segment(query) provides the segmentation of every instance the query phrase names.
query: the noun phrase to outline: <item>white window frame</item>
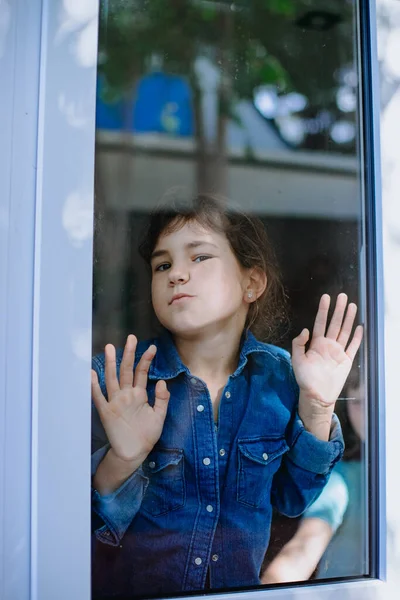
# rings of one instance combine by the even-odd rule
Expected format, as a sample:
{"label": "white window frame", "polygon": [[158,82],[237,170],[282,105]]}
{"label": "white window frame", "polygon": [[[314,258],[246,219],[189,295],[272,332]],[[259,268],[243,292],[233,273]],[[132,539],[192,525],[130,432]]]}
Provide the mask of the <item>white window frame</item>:
{"label": "white window frame", "polygon": [[[90,600],[90,367],[92,308],[92,235],[95,121],[97,0],[0,0],[0,24],[6,23],[5,36],[0,28],[0,120],[0,488],[0,600]],[[375,219],[369,229],[369,264],[377,278],[369,290],[368,304],[373,307],[373,345],[367,352],[376,376],[369,393],[377,394],[376,415],[384,416],[382,251],[378,124],[379,120],[375,1],[361,2],[362,60],[364,71],[369,73],[363,96],[367,160],[366,200]],[[254,591],[212,595],[214,599],[286,598],[308,595],[308,600],[329,598],[339,585],[341,594],[356,599],[374,591],[384,592],[386,568],[385,477],[384,418],[380,419],[372,437],[377,460],[373,470],[375,537],[371,545],[374,579],[283,586]],[[75,4],[81,10],[67,13]]]}

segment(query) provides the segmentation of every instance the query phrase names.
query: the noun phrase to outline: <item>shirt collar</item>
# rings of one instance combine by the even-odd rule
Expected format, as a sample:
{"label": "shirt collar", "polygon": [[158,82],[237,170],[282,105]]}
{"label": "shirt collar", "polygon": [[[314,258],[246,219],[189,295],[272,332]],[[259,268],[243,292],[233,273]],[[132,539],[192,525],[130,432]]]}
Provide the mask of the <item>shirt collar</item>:
{"label": "shirt collar", "polygon": [[[171,379],[176,377],[181,373],[186,373],[190,376],[190,371],[182,362],[178,353],[171,334],[167,330],[160,336],[154,342],[157,347],[157,353],[151,364],[149,371],[149,379]],[[252,333],[249,331],[242,334],[241,346],[238,365],[236,370],[232,376],[236,376],[242,371],[248,360],[248,356],[253,353],[269,353],[267,345],[257,340]]]}

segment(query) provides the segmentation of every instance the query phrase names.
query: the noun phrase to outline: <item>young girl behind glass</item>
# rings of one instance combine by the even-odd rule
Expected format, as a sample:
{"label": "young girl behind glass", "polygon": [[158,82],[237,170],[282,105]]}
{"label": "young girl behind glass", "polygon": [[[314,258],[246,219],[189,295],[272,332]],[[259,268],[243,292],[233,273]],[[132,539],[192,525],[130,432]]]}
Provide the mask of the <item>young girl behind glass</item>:
{"label": "young girl behind glass", "polygon": [[152,307],[166,333],[153,340],[140,343],[130,334],[122,352],[107,344],[104,354],[93,358],[92,391],[94,406],[92,471],[94,528],[93,597],[171,594],[176,592],[258,585],[261,566],[269,540],[272,506],[289,517],[301,514],[319,495],[343,451],[342,435],[334,411],[335,402],[345,382],[363,335],[360,325],[351,336],[357,308],[342,293],[338,297],[333,315],[328,325],[329,295],[321,298],[311,339],[306,328],[293,341],[292,361],[286,350],[258,341],[251,331],[273,330],[279,315],[281,287],[264,227],[259,220],[230,210],[213,197],[199,196],[190,205],[161,208],[153,214],[140,252],[152,270]]}

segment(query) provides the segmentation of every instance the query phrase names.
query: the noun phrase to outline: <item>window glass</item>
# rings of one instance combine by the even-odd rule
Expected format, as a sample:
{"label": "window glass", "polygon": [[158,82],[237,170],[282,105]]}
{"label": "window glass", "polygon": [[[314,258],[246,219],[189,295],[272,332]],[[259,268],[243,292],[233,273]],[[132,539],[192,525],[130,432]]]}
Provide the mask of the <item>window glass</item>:
{"label": "window glass", "polygon": [[369,576],[370,572],[367,527],[367,372],[360,324],[366,320],[363,177],[357,8],[353,1],[289,0],[212,1],[200,0],[102,0],[100,13],[96,120],[94,282],[93,299],[93,384],[92,465],[93,597],[162,597],[198,591],[252,589],[275,583]]}

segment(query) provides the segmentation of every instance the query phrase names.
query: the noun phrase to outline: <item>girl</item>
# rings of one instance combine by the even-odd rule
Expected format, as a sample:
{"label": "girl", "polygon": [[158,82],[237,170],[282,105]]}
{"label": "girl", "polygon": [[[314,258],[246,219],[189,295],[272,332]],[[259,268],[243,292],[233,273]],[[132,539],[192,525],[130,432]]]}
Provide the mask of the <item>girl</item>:
{"label": "girl", "polygon": [[199,196],[190,206],[159,209],[152,217],[140,252],[152,269],[152,305],[165,333],[151,342],[140,343],[130,334],[123,351],[116,351],[111,344],[93,360],[92,391],[94,406],[92,475],[94,526],[93,593],[95,597],[170,594],[184,591],[258,585],[261,565],[268,544],[272,507],[289,516],[300,515],[321,492],[344,449],[341,431],[333,410],[363,336],[361,326],[351,335],[357,307],[340,294],[328,327],[329,295],[322,296],[308,350],[309,333],[306,328],[293,341],[292,364],[286,351],[257,340],[252,334],[265,324],[270,333],[279,312],[280,283],[263,225],[256,219],[231,211],[211,197]]}

